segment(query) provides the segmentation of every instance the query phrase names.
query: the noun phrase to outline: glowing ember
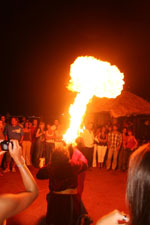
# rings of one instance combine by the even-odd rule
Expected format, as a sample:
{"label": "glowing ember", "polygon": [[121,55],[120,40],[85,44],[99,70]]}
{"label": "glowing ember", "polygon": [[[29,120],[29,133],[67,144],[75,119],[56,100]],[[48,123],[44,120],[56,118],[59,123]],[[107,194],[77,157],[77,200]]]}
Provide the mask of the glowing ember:
{"label": "glowing ember", "polygon": [[70,74],[71,78],[69,82],[68,89],[75,92],[78,92],[74,102],[70,107],[69,111],[70,117],[70,124],[69,128],[63,137],[66,143],[74,143],[76,138],[80,135],[81,129],[81,125],[86,111],[86,107],[89,102],[94,95],[101,98],[105,97],[110,98],[114,98],[121,94],[123,88],[124,80],[123,82],[124,75],[119,70],[116,66],[110,64],[110,63],[102,61],[90,56],[91,57],[85,56],[87,57],[78,57],[75,61],[71,66]]}

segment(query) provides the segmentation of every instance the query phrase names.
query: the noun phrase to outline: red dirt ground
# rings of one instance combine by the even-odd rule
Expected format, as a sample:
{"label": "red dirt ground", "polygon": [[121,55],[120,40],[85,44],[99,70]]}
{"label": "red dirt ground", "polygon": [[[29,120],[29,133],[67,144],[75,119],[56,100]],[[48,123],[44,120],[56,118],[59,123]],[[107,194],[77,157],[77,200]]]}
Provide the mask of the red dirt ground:
{"label": "red dirt ground", "polygon": [[[85,206],[90,216],[94,220],[93,224],[102,216],[111,211],[115,209],[118,209],[127,213],[127,209],[125,203],[125,192],[126,186],[127,174],[117,171],[106,171],[105,169],[93,168],[87,171],[84,190],[82,198]],[[46,195],[48,192],[48,180],[37,180],[39,188],[39,196],[33,204],[27,209],[23,212],[12,218],[7,221],[7,225],[36,225],[41,217],[45,215],[46,211]],[[24,190],[20,175],[18,171],[15,173],[11,173],[4,174],[4,176],[0,178],[0,194],[5,193],[16,193]],[[34,176],[38,170],[32,167],[30,170]]]}

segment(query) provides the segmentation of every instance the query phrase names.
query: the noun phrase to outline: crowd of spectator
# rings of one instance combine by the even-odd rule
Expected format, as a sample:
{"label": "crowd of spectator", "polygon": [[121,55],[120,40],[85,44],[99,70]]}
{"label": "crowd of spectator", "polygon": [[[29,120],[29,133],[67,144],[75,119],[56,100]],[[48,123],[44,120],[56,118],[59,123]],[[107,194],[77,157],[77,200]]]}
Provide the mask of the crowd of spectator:
{"label": "crowd of spectator", "polygon": [[[18,141],[22,148],[22,152],[27,166],[33,165],[33,166],[38,168],[41,164],[41,166],[50,162],[53,150],[59,148],[62,144],[62,134],[61,127],[58,120],[55,120],[53,126],[49,123],[45,124],[45,122],[39,121],[37,119],[33,119],[33,121],[28,120],[25,116],[20,120],[16,117],[11,117],[9,121],[6,122],[5,117],[6,116],[1,116],[0,121],[0,143],[4,140],[18,140]],[[4,154],[4,155],[0,157],[0,165],[2,169],[0,174],[6,173],[12,171],[12,172],[16,172],[16,166],[13,160],[8,151]]]}
{"label": "crowd of spectator", "polygon": [[[138,142],[135,137],[131,128],[127,124],[121,129],[116,123],[112,124],[108,122],[107,124],[102,126],[95,129],[95,125],[92,121],[86,124],[86,125],[81,136],[77,140],[78,147],[84,155],[88,161],[88,167],[97,167],[101,168],[106,167],[107,170],[114,170],[118,169],[124,171],[128,169],[128,164],[130,156],[135,150],[138,146]],[[21,121],[16,117],[12,117],[7,123],[4,116],[0,116],[0,141],[13,139],[18,140],[22,148],[24,158],[27,165],[28,166],[32,165],[37,168],[41,167],[50,163],[52,153],[55,149],[59,148],[63,145],[62,134],[63,134],[62,127],[58,120],[54,120],[54,124],[46,123],[33,118],[32,122],[25,117],[22,117]],[[10,172],[10,171],[15,172],[15,164],[13,160],[7,151],[4,156],[0,160],[1,167],[3,168],[3,173]],[[0,174],[2,175],[2,171]]]}
{"label": "crowd of spectator", "polygon": [[119,132],[119,128],[118,124],[107,124],[94,130],[94,124],[91,122],[89,122],[86,127],[78,142],[80,150],[81,150],[86,157],[87,158],[89,167],[95,167],[97,166],[101,168],[106,167],[107,170],[111,170],[110,169],[114,170],[118,169],[122,171],[124,171],[128,169],[128,164],[130,156],[137,148],[138,146],[138,142],[135,137],[131,128],[123,127]]}

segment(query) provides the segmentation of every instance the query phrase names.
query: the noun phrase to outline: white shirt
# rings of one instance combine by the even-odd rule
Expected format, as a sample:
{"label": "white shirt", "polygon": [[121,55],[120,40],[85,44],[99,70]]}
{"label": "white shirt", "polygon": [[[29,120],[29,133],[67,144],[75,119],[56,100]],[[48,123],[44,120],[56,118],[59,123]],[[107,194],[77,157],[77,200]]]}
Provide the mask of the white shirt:
{"label": "white shirt", "polygon": [[85,129],[82,136],[83,138],[84,143],[85,147],[92,148],[94,145],[94,136],[93,131],[89,131],[88,129]]}
{"label": "white shirt", "polygon": [[50,133],[47,131],[46,132],[46,142],[49,143],[54,143],[54,138],[52,138],[54,135],[53,131],[52,134],[48,134]]}

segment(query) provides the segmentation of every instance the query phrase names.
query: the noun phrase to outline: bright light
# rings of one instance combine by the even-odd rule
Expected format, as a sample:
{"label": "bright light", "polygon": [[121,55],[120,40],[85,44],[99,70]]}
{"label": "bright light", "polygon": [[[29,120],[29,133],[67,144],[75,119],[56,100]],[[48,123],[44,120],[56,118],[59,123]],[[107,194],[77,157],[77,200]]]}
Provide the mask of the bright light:
{"label": "bright light", "polygon": [[105,97],[110,98],[114,98],[121,94],[123,87],[124,82],[123,80],[124,76],[114,64],[113,67],[110,63],[102,61],[90,56],[86,56],[84,57],[78,57],[75,61],[71,66],[70,73],[71,79],[69,82],[68,89],[74,92],[78,93],[73,104],[71,105],[69,110],[70,118],[70,125],[67,131],[63,137],[66,143],[74,143],[76,138],[79,136],[82,128],[80,127],[84,117],[86,110],[87,105],[94,95],[101,98]]}

